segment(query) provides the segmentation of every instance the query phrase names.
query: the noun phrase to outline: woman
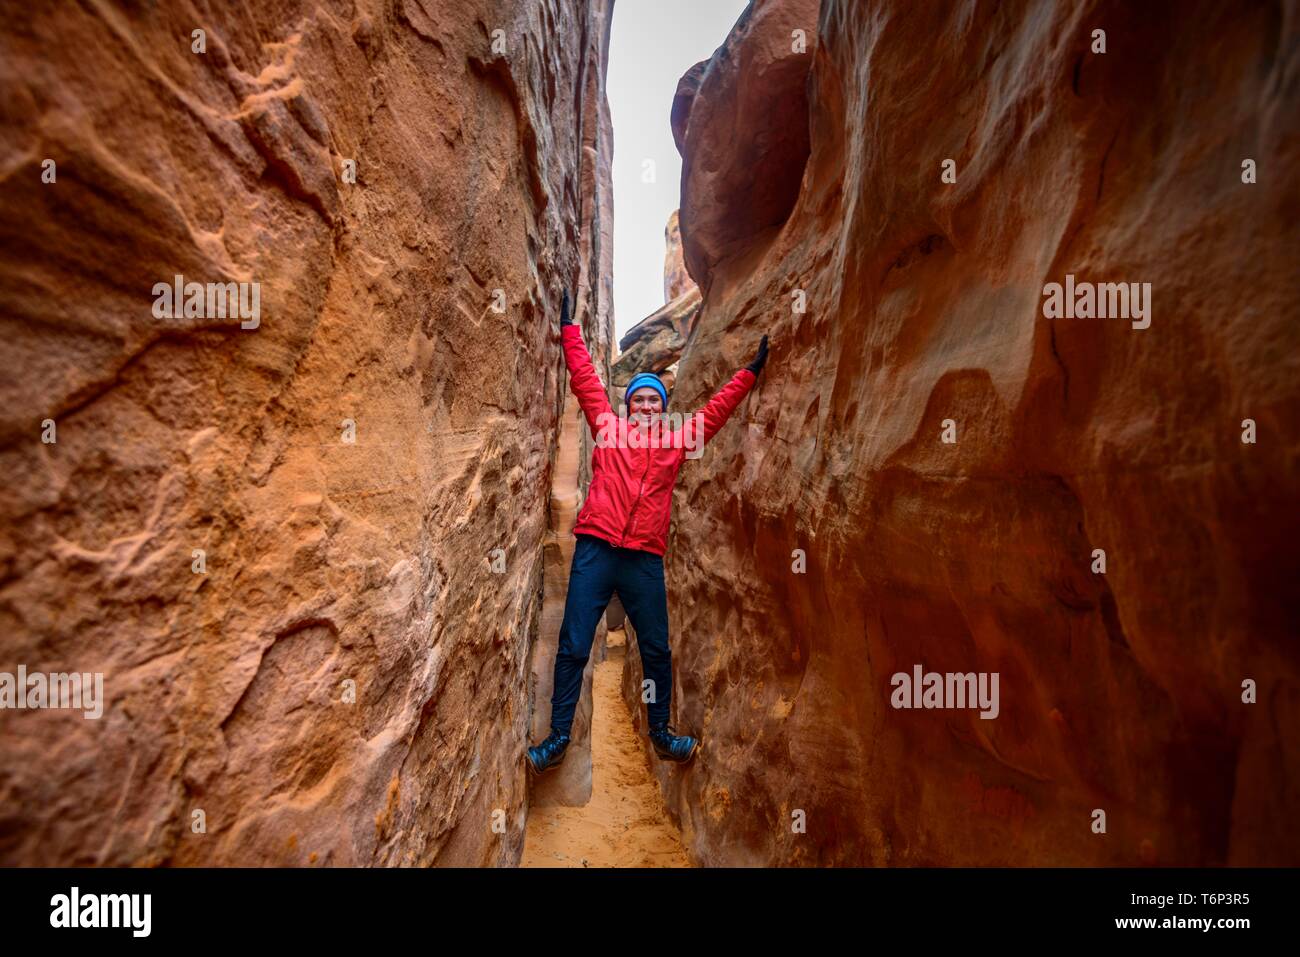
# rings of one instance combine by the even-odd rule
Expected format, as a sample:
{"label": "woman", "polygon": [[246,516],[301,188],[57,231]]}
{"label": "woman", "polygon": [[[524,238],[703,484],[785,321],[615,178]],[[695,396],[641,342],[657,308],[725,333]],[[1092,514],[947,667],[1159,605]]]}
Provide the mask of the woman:
{"label": "woman", "polygon": [[707,442],[723,425],[753,385],[767,358],[767,337],[763,335],[756,358],[740,371],[692,418],[701,428],[667,432],[658,427],[667,399],[665,387],[654,373],[640,373],[631,380],[625,393],[628,419],[621,422],[614,414],[583,341],[580,327],[569,319],[569,295],[564,293],[561,315],[561,338],[572,387],[597,442],[592,457],[592,482],[574,529],[576,541],[555,666],[549,737],[525,752],[530,769],[540,773],[560,763],[567,749],[573,717],[596,628],[615,590],[636,632],[645,677],[650,683],[647,711],[654,750],[661,759],[688,762],[699,748],[696,737],[676,734],[669,724],[672,678],[663,560],[670,517],[672,489],[687,452]]}

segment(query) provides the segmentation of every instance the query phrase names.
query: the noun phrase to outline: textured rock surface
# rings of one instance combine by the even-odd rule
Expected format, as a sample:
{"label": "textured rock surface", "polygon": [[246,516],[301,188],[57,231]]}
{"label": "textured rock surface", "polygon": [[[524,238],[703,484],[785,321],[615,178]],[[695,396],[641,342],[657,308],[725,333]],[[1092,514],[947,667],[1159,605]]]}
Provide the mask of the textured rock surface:
{"label": "textured rock surface", "polygon": [[[526,792],[521,753],[529,728],[529,654],[543,614],[543,552],[565,382],[556,326],[560,288],[582,286],[581,312],[601,361],[608,362],[608,190],[608,128],[602,98],[607,10],[580,0],[363,3],[337,8],[291,3],[215,8],[203,18],[166,5],[43,5],[1,35],[0,341],[6,373],[1,392],[0,669],[104,672],[106,703],[101,721],[66,711],[0,712],[0,862],[8,864],[509,864],[519,859]],[[194,282],[260,282],[260,325],[153,318],[153,286],[179,273]],[[569,462],[558,495],[571,495],[579,474]],[[57,444],[41,443],[42,420],[57,422]],[[206,53],[192,51],[193,29],[206,30]],[[43,159],[56,161],[56,181],[41,182]],[[192,573],[195,549],[205,551],[206,574]],[[494,810],[504,811],[506,834],[493,832]],[[197,810],[206,815],[206,834],[191,830]]]}
{"label": "textured rock surface", "polygon": [[664,299],[667,304],[697,286],[688,273],[684,262],[679,221],[679,211],[674,210],[665,229]]}
{"label": "textured rock surface", "polygon": [[[808,83],[774,51],[809,5],[773,0],[750,12],[712,61],[684,78],[672,117],[684,149],[682,224],[686,261],[706,297],[680,372],[678,403],[701,400],[770,333],[772,357],[752,396],[678,485],[668,570],[677,680],[674,720],[706,741],[702,762],[686,772],[656,764],[695,861],[711,864],[1300,864],[1300,661],[1297,657],[1297,367],[1297,48],[1296,5],[951,3],[824,1]],[[1000,673],[1000,715],[984,721],[972,710],[894,710],[890,676],[920,663],[929,671]],[[1127,320],[1043,319],[1043,285],[1078,279],[1152,283],[1151,327],[1137,331]],[[1242,419],[1258,423],[1258,444],[1242,444]],[[1242,184],[1243,159],[1258,163],[1259,183]],[[629,654],[625,694],[637,689],[637,657]],[[1258,682],[1258,704],[1241,702],[1245,678]],[[798,156],[796,130],[810,130],[806,165]],[[1093,809],[1107,812],[1107,834],[1092,833]],[[1105,54],[1089,51],[1096,27],[1108,34]],[[955,159],[956,184],[940,182],[944,159]],[[1105,549],[1107,573],[1093,574],[1093,549]],[[796,290],[806,291],[806,313],[792,310]],[[956,442],[943,443],[944,420],[953,419]],[[772,110],[756,128],[752,105]]]}
{"label": "textured rock surface", "polygon": [[[599,59],[584,73],[588,87],[584,100],[583,130],[586,138],[582,188],[582,222],[592,226],[582,232],[579,249],[581,289],[592,289],[592,298],[580,304],[574,319],[583,326],[589,349],[605,383],[611,381],[609,366],[614,330],[613,302],[612,187],[612,126],[604,90],[613,0],[595,0],[592,11],[593,24],[604,24],[597,51]],[[565,405],[559,424],[558,452],[551,491],[550,527],[544,543],[544,592],[540,635],[533,648],[529,743],[541,742],[549,733],[555,657],[564,613],[569,571],[576,542],[572,532],[585,492],[589,486],[593,438],[575,396],[567,386],[567,373],[562,373]],[[592,796],[591,728],[594,668],[606,660],[605,627],[596,633],[571,731],[571,742],[561,765],[536,779],[530,799],[531,806],[586,805]]]}
{"label": "textured rock surface", "polygon": [[621,351],[612,369],[616,395],[621,397],[622,391],[633,376],[642,371],[652,371],[658,373],[671,389],[674,369],[684,349],[695,318],[699,312],[701,297],[698,287],[692,286],[689,290],[667,304],[629,330],[619,342]]}
{"label": "textured rock surface", "polygon": [[[702,72],[698,64],[681,80],[673,106],[673,127],[680,144],[684,139],[680,220],[681,232],[690,237],[683,254],[690,274],[705,291],[709,289],[713,266],[721,259],[738,255],[749,237],[780,227],[787,217],[799,192],[800,180],[809,149],[806,84],[817,33],[818,0],[772,0],[751,4]],[[727,161],[715,167],[710,161],[723,156]],[[794,31],[803,31],[800,43]]]}

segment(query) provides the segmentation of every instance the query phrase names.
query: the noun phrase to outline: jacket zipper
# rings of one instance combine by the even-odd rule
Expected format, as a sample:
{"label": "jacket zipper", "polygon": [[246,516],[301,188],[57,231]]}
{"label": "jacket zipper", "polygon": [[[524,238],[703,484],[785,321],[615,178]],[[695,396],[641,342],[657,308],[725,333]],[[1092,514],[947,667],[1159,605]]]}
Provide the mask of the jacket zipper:
{"label": "jacket zipper", "polygon": [[631,527],[634,520],[636,510],[643,495],[645,480],[648,473],[650,461],[649,448],[646,451],[646,466],[640,481],[637,497],[629,514],[629,518],[624,530],[620,543],[620,547],[624,547],[626,543],[628,532]]}

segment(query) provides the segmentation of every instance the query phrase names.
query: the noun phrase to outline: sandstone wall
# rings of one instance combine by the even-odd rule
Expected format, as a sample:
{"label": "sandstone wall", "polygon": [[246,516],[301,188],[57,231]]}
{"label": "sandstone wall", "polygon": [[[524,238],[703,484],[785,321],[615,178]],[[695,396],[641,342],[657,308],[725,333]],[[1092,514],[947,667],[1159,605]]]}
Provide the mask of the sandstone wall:
{"label": "sandstone wall", "polygon": [[[521,757],[530,722],[530,648],[543,614],[543,557],[565,384],[557,333],[560,289],[577,288],[599,362],[609,361],[609,133],[602,84],[608,4],[577,0],[214,5],[37,5],[1,33],[0,350],[7,373],[0,387],[0,670],[103,672],[106,703],[99,721],[55,709],[0,712],[0,862],[7,864],[514,864],[521,851],[526,783]],[[190,282],[259,282],[259,321],[155,318],[153,286],[178,274]],[[42,443],[43,420],[55,422],[57,442]],[[569,495],[580,475],[562,468]]]}
{"label": "sandstone wall", "polygon": [[664,298],[666,302],[670,302],[695,287],[695,283],[688,273],[684,262],[679,221],[679,211],[674,210],[665,229]]}
{"label": "sandstone wall", "polygon": [[[689,770],[655,764],[697,861],[708,864],[1300,864],[1300,658],[1297,654],[1297,399],[1298,23],[1296,3],[949,3],[756,1],[717,54],[682,79],[672,117],[684,157],[681,220],[687,267],[705,292],[701,315],[681,363],[675,404],[700,403],[771,334],[771,359],[753,394],[678,485],[668,564],[677,679],[675,721],[704,740],[703,760]],[[918,664],[937,672],[999,672],[1001,712],[991,721],[972,710],[895,710],[890,676]],[[1071,275],[1092,282],[1151,282],[1150,328],[1119,319],[1044,319],[1043,287]],[[790,52],[793,28],[807,29],[809,53]],[[1243,680],[1258,682],[1258,703],[1243,703]],[[1243,183],[1243,160],[1257,163],[1258,182]],[[1106,834],[1093,833],[1094,809],[1107,812]],[[1257,423],[1257,443],[1242,443],[1246,418]],[[1092,52],[1094,29],[1105,29],[1106,52]],[[955,160],[955,183],[942,182],[944,159]],[[1094,549],[1106,551],[1106,573],[1094,573]]]}
{"label": "sandstone wall", "polygon": [[[613,233],[612,126],[604,90],[614,0],[593,0],[592,21],[604,26],[594,50],[598,58],[585,73],[588,88],[585,98],[582,222],[590,227],[583,230],[580,248],[580,285],[590,293],[575,313],[603,382],[611,382],[610,362],[614,335],[613,292]],[[555,658],[566,602],[569,571],[576,541],[572,531],[589,485],[593,436],[563,372],[564,406],[559,425],[557,465],[551,488],[550,528],[545,540],[544,567],[545,592],[540,633],[532,657],[530,744],[542,741],[549,733]],[[536,779],[529,805],[585,805],[591,797],[592,777],[591,742],[592,676],[595,665],[606,658],[604,624],[596,633],[571,731],[571,741],[562,764]]]}

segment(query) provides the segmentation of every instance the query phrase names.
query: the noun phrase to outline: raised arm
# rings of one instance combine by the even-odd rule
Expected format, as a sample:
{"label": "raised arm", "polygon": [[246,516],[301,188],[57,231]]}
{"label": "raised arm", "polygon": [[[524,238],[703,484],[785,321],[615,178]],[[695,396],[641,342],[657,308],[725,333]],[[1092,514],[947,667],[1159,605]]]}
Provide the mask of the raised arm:
{"label": "raised arm", "polygon": [[718,391],[700,411],[703,416],[703,443],[707,443],[724,425],[755,383],[758,375],[766,361],[768,336],[764,335],[760,343],[758,353],[753,361],[745,367],[735,373],[731,379]]}
{"label": "raised arm", "polygon": [[605,388],[598,376],[583,340],[580,327],[571,321],[569,315],[569,295],[565,290],[561,313],[561,337],[566,364],[570,377],[570,385],[593,433],[599,432],[604,416],[613,415]]}

